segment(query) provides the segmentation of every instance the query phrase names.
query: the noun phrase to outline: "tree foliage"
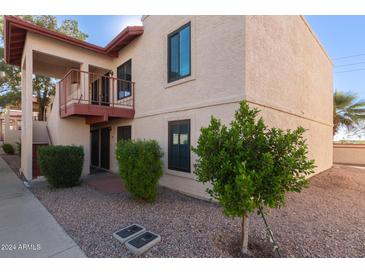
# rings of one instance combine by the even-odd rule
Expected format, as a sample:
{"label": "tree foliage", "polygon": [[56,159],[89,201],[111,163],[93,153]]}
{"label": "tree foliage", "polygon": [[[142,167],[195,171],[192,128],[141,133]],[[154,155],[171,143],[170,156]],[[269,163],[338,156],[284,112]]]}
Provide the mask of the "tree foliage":
{"label": "tree foliage", "polygon": [[199,157],[195,165],[195,173],[200,182],[212,182],[212,188],[207,189],[208,193],[222,205],[224,212],[227,216],[243,216],[265,206],[275,208],[282,206],[285,202],[285,193],[289,191],[294,192],[300,192],[302,188],[308,185],[307,176],[314,172],[314,160],[307,160],[308,151],[303,134],[305,130],[301,126],[294,130],[283,131],[277,128],[267,128],[262,118],[257,119],[258,109],[251,109],[244,100],[235,114],[235,119],[230,123],[230,127],[221,124],[220,120],[212,117],[209,126],[202,128],[197,147],[192,149]]}
{"label": "tree foliage", "polygon": [[46,107],[50,102],[50,96],[54,95],[55,93],[55,84],[53,79],[49,77],[36,75],[33,80],[33,90],[35,91],[35,95],[37,99],[39,109],[38,110],[38,120],[42,121],[46,119],[44,119]]}
{"label": "tree foliage", "polygon": [[[20,68],[18,67],[6,64],[4,60],[4,49],[0,47],[0,71],[3,74],[0,78],[0,107],[10,106],[20,107],[21,97],[21,92],[20,83],[21,79],[20,72]],[[87,34],[79,30],[77,20],[66,19],[58,26],[56,17],[52,15],[39,15],[35,16],[31,15],[22,15],[21,18],[45,28],[63,33],[67,35],[84,41],[88,36]],[[34,76],[33,90],[34,94],[39,100],[39,107],[43,112],[39,114],[39,118],[43,120],[44,111],[49,102],[49,96],[54,93],[53,81],[50,77],[42,76]],[[3,41],[3,18],[1,15],[0,20],[1,41]]]}
{"label": "tree foliage", "polygon": [[9,65],[4,63],[4,49],[0,47],[0,73],[2,73],[0,80],[0,107],[4,107],[10,105],[20,108],[21,98],[20,82],[21,80],[20,71],[19,67]]}
{"label": "tree foliage", "polygon": [[351,92],[335,91],[334,96],[333,106],[334,118],[333,116],[334,121],[333,134],[336,134],[341,126],[347,127],[348,132],[355,128],[360,129],[358,128],[365,129],[361,126],[365,120],[365,100],[358,99],[357,95]]}
{"label": "tree foliage", "polygon": [[59,26],[58,31],[72,37],[82,40],[86,40],[88,36],[87,34],[80,31],[79,29],[78,22],[75,20],[68,19],[64,20],[60,27]]}

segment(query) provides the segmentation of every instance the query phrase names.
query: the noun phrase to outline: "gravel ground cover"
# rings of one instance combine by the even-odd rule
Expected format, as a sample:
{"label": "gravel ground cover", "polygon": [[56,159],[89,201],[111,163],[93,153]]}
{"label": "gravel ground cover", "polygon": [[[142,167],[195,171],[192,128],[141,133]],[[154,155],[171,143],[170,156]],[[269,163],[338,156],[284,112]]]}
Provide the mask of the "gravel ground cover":
{"label": "gravel ground cover", "polygon": [[[86,184],[79,187],[59,190],[50,190],[43,182],[32,186],[32,191],[89,257],[134,257],[126,248],[112,237],[112,233],[118,229],[133,223],[142,224],[146,229],[161,234],[162,241],[141,257],[239,257],[240,219],[225,218],[219,205],[186,196],[165,188],[159,188],[158,199],[153,205],[133,200],[127,192],[115,193],[102,192]],[[287,205],[282,208],[268,211],[267,219],[279,245],[282,255],[286,257],[365,257],[365,169],[349,167],[335,167],[311,178],[311,186],[301,193],[290,193],[287,197]],[[253,214],[250,221],[249,247],[252,257],[273,257],[272,246],[265,237],[265,229],[261,217]]]}

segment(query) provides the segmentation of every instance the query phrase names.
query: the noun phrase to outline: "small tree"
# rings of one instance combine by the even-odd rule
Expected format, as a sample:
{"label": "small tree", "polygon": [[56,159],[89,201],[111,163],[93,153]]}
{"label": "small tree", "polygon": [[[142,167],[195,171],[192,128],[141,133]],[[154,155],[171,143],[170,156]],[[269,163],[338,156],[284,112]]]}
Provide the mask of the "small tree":
{"label": "small tree", "polygon": [[303,137],[304,130],[301,126],[294,130],[285,131],[275,128],[267,128],[262,118],[257,119],[258,109],[251,109],[244,100],[235,114],[235,119],[230,123],[230,127],[221,124],[220,120],[212,117],[209,126],[201,129],[201,134],[198,140],[197,147],[192,149],[199,157],[195,165],[195,173],[199,181],[204,183],[211,182],[213,187],[207,190],[211,197],[217,200],[223,208],[226,216],[242,218],[241,246],[242,253],[247,254],[248,250],[248,230],[249,214],[264,207],[277,208],[285,204],[285,193],[289,191],[300,192],[302,188],[308,185],[307,176],[314,172],[314,161],[307,159],[307,146]]}

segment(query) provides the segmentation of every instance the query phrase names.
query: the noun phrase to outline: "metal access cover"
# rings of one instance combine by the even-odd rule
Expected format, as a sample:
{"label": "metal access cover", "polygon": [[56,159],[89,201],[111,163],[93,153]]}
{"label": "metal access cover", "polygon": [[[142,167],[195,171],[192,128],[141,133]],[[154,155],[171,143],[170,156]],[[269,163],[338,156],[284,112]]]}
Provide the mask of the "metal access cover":
{"label": "metal access cover", "polygon": [[132,225],[126,227],[120,230],[113,233],[114,238],[115,238],[122,243],[124,243],[132,238],[133,238],[146,231],[146,229],[140,225],[136,224],[132,224]]}
{"label": "metal access cover", "polygon": [[147,231],[132,239],[127,242],[126,243],[126,247],[132,252],[136,255],[140,255],[145,252],[159,242],[160,242],[161,238],[160,236],[154,233]]}

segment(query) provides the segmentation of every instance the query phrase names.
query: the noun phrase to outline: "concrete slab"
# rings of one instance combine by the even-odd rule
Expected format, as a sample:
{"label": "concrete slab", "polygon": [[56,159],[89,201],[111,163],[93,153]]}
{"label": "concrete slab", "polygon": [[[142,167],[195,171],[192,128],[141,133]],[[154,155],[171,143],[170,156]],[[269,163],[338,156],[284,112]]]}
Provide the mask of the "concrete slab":
{"label": "concrete slab", "polygon": [[23,183],[13,172],[7,165],[4,160],[0,158],[0,257],[74,257],[87,257],[77,245],[66,233],[53,217],[31,192],[25,187]]}
{"label": "concrete slab", "polygon": [[50,257],[59,258],[73,258],[77,257],[80,252],[82,252],[80,248],[78,246],[74,246],[74,247],[69,248],[65,250],[55,254],[52,256]]}
{"label": "concrete slab", "polygon": [[160,235],[154,233],[149,231],[147,231],[137,236],[125,243],[125,246],[133,253],[138,256],[144,253],[161,241],[161,239]]}
{"label": "concrete slab", "polygon": [[147,230],[142,226],[137,224],[133,224],[128,226],[113,233],[113,237],[115,238],[122,243],[124,243],[129,240],[145,232]]}

